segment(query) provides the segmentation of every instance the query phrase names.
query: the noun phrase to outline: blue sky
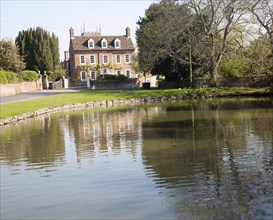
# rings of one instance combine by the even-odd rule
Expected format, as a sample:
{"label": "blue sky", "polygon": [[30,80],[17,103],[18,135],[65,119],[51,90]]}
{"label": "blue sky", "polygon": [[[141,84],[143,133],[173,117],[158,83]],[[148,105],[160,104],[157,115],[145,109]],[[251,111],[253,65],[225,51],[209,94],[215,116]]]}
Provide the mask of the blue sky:
{"label": "blue sky", "polygon": [[75,1],[69,0],[28,0],[0,0],[1,8],[1,39],[5,39],[8,38],[14,40],[18,34],[19,31],[38,26],[43,28],[48,31],[56,34],[59,39],[60,55],[62,60],[64,50],[68,50],[69,42],[69,28],[73,27],[75,31],[75,35],[80,35],[84,24],[86,31],[96,31],[97,27],[101,26],[102,35],[121,35],[125,34],[125,28],[129,26],[131,28],[132,38],[135,44],[135,31],[137,27],[136,21],[137,22],[139,17],[144,15],[145,11],[153,2],[158,2],[155,0],[113,0],[109,1],[103,0],[79,0]]}

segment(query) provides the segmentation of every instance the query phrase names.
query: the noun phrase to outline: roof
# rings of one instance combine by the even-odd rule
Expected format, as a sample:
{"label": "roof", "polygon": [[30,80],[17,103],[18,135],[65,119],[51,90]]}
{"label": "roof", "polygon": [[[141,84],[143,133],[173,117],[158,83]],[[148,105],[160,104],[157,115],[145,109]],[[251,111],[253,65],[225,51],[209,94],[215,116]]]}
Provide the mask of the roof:
{"label": "roof", "polygon": [[[103,51],[108,50],[133,50],[135,49],[133,44],[131,38],[126,37],[125,35],[120,35],[122,36],[75,36],[73,40],[72,38],[72,46],[74,50],[99,50]],[[108,47],[106,48],[102,48],[101,45],[101,41],[104,39],[106,39],[108,44]],[[115,39],[117,39],[117,37],[120,41],[120,48],[115,48],[114,43]],[[91,39],[94,41],[94,48],[88,48],[88,40]]]}

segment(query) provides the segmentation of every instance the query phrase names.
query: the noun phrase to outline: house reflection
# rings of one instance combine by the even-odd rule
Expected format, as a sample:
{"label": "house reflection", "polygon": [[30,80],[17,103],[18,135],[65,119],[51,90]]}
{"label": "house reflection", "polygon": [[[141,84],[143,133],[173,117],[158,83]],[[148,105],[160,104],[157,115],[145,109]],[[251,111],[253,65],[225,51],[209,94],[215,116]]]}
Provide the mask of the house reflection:
{"label": "house reflection", "polygon": [[81,116],[77,115],[71,115],[69,122],[70,137],[73,137],[76,145],[77,159],[79,163],[84,158],[94,157],[98,154],[108,156],[113,156],[118,155],[123,151],[124,151],[132,155],[134,160],[137,156],[137,150],[141,146],[142,138],[142,123],[145,118],[150,118],[158,115],[158,107],[151,107],[149,108],[143,108],[129,109],[112,112],[103,112],[87,111],[81,114]]}

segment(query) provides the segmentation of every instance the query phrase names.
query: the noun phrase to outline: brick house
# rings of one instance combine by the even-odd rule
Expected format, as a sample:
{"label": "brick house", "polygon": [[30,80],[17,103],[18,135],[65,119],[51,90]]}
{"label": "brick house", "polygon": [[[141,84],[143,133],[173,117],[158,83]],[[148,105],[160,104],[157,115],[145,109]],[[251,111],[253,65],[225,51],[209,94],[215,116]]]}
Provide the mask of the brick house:
{"label": "brick house", "polygon": [[88,33],[84,32],[79,36],[74,36],[74,29],[70,27],[70,40],[69,51],[65,51],[65,61],[68,65],[69,74],[72,79],[77,80],[86,81],[87,77],[92,78],[90,79],[95,80],[103,75],[109,74],[112,75],[124,75],[130,78],[136,78],[136,74],[132,67],[132,60],[134,55],[135,49],[131,37],[130,28],[126,27],[125,35],[111,36],[103,36],[100,32],[96,32]]}

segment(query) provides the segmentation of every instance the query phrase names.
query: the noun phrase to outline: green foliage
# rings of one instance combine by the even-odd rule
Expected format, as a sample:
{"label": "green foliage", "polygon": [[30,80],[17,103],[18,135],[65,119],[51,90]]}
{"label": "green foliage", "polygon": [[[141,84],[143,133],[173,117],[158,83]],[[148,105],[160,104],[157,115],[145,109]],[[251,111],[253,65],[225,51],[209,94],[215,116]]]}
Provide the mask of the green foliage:
{"label": "green foliage", "polygon": [[20,31],[15,41],[19,48],[19,53],[20,51],[21,56],[24,56],[26,63],[26,68],[30,70],[41,71],[42,74],[45,71],[54,71],[60,63],[59,52],[59,44],[58,39],[54,34],[51,34],[45,30],[39,27],[35,28],[35,29],[31,28],[27,30]]}
{"label": "green foliage", "polygon": [[66,70],[60,65],[58,65],[55,69],[54,71],[49,71],[47,72],[48,78],[48,80],[53,82],[56,81],[60,80],[63,76],[66,76]]}
{"label": "green foliage", "polygon": [[[76,72],[75,70],[76,79],[80,79],[80,73],[81,71],[85,71],[88,72],[92,70],[92,71],[96,71],[97,73],[101,73],[102,71],[106,69],[115,70],[121,70],[122,68],[118,65],[114,64],[110,62],[111,63],[105,64],[100,64],[92,65],[94,64],[81,65],[76,67]],[[112,75],[102,75],[104,76],[99,75],[97,79],[106,79],[108,77],[112,79],[123,79],[121,78],[125,77],[128,78],[125,76],[120,76],[116,77]]]}
{"label": "green foliage", "polygon": [[46,74],[48,75],[48,79],[49,81],[53,81],[54,82],[57,78],[57,74],[56,73],[51,71],[47,71]]}
{"label": "green foliage", "polygon": [[110,62],[111,63],[105,64],[99,64],[93,65],[95,64],[89,64],[77,66],[78,70],[81,71],[91,71],[89,70],[95,71],[99,73],[104,69],[121,70],[122,68],[118,65],[114,64]]}
{"label": "green foliage", "polygon": [[25,66],[25,64],[23,61],[23,59],[19,54],[17,46],[10,40],[1,40],[0,43],[0,69],[7,70],[5,71],[19,72],[23,70]]}
{"label": "green foliage", "polygon": [[230,62],[226,62],[221,65],[221,75],[224,77],[238,77],[240,76],[240,72],[238,70],[238,65],[237,67],[236,63]]}
{"label": "green foliage", "polygon": [[75,70],[75,79],[78,80],[79,80],[81,76],[80,75],[81,70],[82,72],[82,67],[81,66],[77,66]]}
{"label": "green foliage", "polygon": [[271,54],[271,49],[270,45],[269,38],[265,36],[263,36],[251,42],[250,46],[248,47],[247,48],[247,54],[246,56],[248,57],[249,63],[251,66],[251,72],[253,75],[264,74],[272,74],[273,72],[271,68],[272,68],[273,60]]}
{"label": "green foliage", "polygon": [[250,65],[248,62],[248,60],[243,57],[237,57],[237,59],[235,58],[231,59],[228,61],[222,63],[220,68],[220,72],[223,77],[238,77],[250,75]]}
{"label": "green foliage", "polygon": [[21,81],[19,79],[17,73],[12,72],[3,70],[0,70],[0,84],[4,84],[17,83]]}
{"label": "green foliage", "polygon": [[1,71],[0,69],[0,84],[8,84],[7,76],[7,72],[5,71]]}
{"label": "green foliage", "polygon": [[30,82],[37,81],[39,78],[39,74],[37,72],[30,70],[27,70],[23,71],[19,74],[18,74],[21,80],[24,81]]}
{"label": "green foliage", "polygon": [[191,77],[193,71],[197,70],[204,62],[204,57],[208,57],[202,54],[204,52],[202,44],[200,44],[200,40],[203,36],[202,29],[197,21],[197,17],[192,14],[189,8],[186,4],[181,4],[174,0],[165,0],[153,4],[145,11],[145,15],[136,23],[140,26],[136,31],[136,35],[138,47],[138,60],[140,69],[144,72],[150,72],[154,75],[164,75],[166,81],[180,81],[182,78]]}
{"label": "green foliage", "polygon": [[235,51],[233,50],[229,52],[229,56],[222,63],[220,67],[220,71],[222,76],[227,77],[233,77],[250,76],[262,74],[272,74],[273,72],[271,68],[273,63],[270,55],[271,53],[269,39],[266,37],[261,37],[251,42],[249,46],[240,49]]}

